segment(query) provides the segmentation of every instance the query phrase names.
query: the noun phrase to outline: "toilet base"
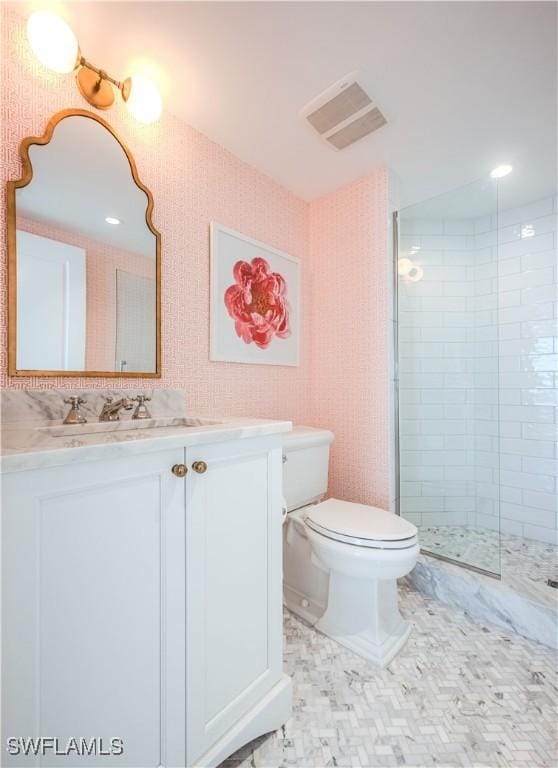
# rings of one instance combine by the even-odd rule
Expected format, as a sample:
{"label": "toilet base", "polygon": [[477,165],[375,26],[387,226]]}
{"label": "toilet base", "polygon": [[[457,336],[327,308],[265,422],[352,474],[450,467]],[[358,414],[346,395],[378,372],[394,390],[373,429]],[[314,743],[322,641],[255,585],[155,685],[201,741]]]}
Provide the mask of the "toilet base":
{"label": "toilet base", "polygon": [[397,585],[396,580],[368,580],[353,578],[339,573],[331,572],[330,579],[328,605],[326,611],[314,627],[342,645],[379,666],[384,667],[392,661],[408,639],[411,629],[410,624],[401,617],[398,607]]}

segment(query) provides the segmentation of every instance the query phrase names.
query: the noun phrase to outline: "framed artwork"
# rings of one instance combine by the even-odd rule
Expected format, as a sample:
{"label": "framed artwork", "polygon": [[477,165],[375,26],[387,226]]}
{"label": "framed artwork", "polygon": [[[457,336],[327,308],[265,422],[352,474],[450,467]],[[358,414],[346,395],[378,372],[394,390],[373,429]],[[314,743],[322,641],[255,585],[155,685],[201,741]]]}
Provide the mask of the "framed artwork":
{"label": "framed artwork", "polygon": [[298,259],[258,241],[215,223],[211,223],[210,244],[210,359],[216,361],[295,366],[299,365],[300,306],[300,263]]}

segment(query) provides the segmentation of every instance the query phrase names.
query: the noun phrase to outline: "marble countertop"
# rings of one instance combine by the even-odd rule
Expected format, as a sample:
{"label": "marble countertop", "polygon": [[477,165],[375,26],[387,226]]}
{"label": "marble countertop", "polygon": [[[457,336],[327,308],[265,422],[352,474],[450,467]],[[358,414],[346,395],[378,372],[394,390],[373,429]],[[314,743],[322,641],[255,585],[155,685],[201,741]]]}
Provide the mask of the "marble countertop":
{"label": "marble countertop", "polygon": [[[0,472],[5,473],[64,465],[69,463],[108,459],[152,451],[193,446],[239,439],[253,438],[291,431],[292,423],[288,421],[240,418],[220,418],[210,419],[185,417],[183,418],[155,419],[135,423],[130,420],[123,420],[114,424],[88,424],[64,427],[61,421],[54,421],[49,425],[3,425],[0,464]],[[103,432],[95,427],[106,427]]]}
{"label": "marble countertop", "polygon": [[178,406],[168,407],[173,393],[167,391],[157,396],[154,392],[154,419],[134,420],[126,414],[117,422],[99,422],[97,418],[89,418],[86,424],[64,425],[59,413],[54,413],[45,406],[45,397],[27,392],[25,398],[17,398],[15,408],[13,402],[8,403],[3,414],[0,473],[17,472],[78,462],[117,458],[145,452],[251,438],[288,432],[292,429],[292,422],[263,419],[216,417],[208,418],[185,415],[179,396],[175,398]]}

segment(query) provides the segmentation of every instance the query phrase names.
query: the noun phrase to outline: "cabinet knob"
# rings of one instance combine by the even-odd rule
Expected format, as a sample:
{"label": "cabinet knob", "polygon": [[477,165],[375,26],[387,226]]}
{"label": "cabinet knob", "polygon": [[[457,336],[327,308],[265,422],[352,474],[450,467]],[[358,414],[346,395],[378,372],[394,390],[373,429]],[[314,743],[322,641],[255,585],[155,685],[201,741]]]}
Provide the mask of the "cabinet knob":
{"label": "cabinet knob", "polygon": [[182,478],[183,476],[184,478],[187,473],[187,467],[183,464],[175,464],[172,468],[172,473],[176,476]]}
{"label": "cabinet knob", "polygon": [[201,474],[206,472],[207,468],[207,466],[206,462],[202,461],[195,461],[192,465],[193,470],[197,473]]}

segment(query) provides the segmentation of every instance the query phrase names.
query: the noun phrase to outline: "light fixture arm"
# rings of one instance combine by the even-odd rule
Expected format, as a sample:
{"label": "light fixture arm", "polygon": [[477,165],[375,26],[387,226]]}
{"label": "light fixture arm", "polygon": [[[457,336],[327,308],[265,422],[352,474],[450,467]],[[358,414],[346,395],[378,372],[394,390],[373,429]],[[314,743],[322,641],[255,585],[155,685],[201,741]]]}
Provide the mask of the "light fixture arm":
{"label": "light fixture arm", "polygon": [[95,66],[82,55],[79,49],[76,64],[76,69],[82,67],[83,67],[98,75],[98,79],[94,89],[98,92],[102,85],[102,81],[108,81],[118,89],[121,93],[123,100],[127,101],[130,93],[131,85],[131,79],[127,78],[123,81],[117,80],[109,75],[106,71]]}
{"label": "light fixture arm", "polygon": [[75,69],[77,69],[76,80],[82,96],[93,106],[99,109],[108,109],[114,102],[113,85],[120,92],[124,101],[128,100],[131,89],[131,79],[127,78],[122,82],[112,77],[104,70],[97,67],[85,58],[78,49]]}

